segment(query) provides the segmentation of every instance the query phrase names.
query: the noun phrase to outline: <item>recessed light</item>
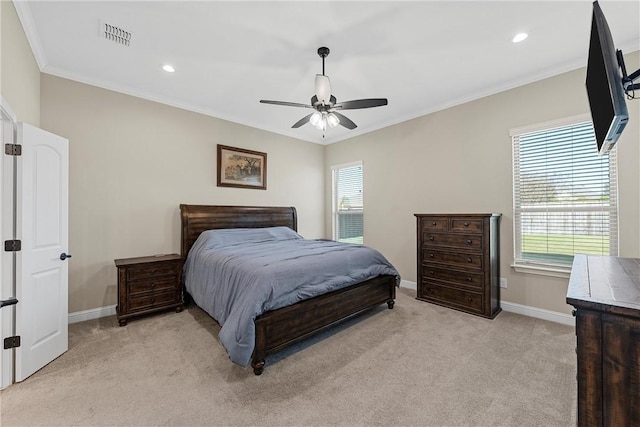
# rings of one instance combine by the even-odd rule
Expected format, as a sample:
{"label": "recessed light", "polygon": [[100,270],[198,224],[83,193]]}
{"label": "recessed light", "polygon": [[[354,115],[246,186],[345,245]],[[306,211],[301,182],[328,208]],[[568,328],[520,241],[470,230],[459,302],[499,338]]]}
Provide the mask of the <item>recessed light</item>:
{"label": "recessed light", "polygon": [[168,64],[164,65],[163,64],[162,69],[165,71],[171,73],[175,72],[175,68],[172,66]]}
{"label": "recessed light", "polygon": [[518,43],[524,41],[526,38],[527,40],[528,34],[526,33],[520,33],[516,35],[512,40],[513,43]]}

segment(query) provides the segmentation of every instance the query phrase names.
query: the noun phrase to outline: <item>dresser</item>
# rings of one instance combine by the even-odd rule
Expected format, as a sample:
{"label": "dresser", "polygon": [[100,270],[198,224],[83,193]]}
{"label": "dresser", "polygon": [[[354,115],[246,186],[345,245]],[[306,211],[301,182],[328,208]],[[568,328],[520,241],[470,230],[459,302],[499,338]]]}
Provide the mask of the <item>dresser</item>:
{"label": "dresser", "polygon": [[576,349],[577,361],[578,426],[640,426],[640,259],[599,256],[575,255],[567,293],[566,302],[575,307],[577,345]]}
{"label": "dresser", "polygon": [[118,321],[120,326],[126,325],[129,319],[163,310],[174,309],[178,312],[182,311],[183,307],[182,276],[183,258],[176,254],[152,256],[122,259],[116,259],[115,264],[118,271],[118,304],[116,309]]}
{"label": "dresser", "polygon": [[491,213],[489,214],[415,214],[417,221],[417,299],[493,319],[501,310],[500,303],[499,272],[499,227],[501,214]]}

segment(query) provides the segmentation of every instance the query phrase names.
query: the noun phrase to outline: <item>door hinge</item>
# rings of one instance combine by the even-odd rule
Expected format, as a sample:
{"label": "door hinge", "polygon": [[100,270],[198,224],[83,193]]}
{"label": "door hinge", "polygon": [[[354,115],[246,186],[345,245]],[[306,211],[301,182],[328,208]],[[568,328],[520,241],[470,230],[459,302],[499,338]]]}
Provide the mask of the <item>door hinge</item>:
{"label": "door hinge", "polygon": [[22,152],[22,146],[18,144],[5,144],[5,155],[21,156]]}
{"label": "door hinge", "polygon": [[20,336],[13,336],[4,339],[4,349],[8,349],[20,347],[21,343],[21,341]]}
{"label": "door hinge", "polygon": [[13,252],[20,251],[21,249],[21,241],[19,240],[8,240],[4,242],[4,250],[8,252]]}

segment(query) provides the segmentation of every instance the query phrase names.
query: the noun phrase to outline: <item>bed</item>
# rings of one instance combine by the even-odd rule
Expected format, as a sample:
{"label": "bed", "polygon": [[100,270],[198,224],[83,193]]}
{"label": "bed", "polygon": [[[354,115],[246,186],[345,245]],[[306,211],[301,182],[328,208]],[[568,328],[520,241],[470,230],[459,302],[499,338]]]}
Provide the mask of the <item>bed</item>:
{"label": "bed", "polygon": [[[266,311],[256,316],[252,327],[255,331],[250,361],[254,374],[259,375],[263,372],[266,356],[279,351],[292,344],[309,337],[338,323],[385,303],[389,309],[393,308],[399,276],[395,274],[382,274],[282,307]],[[180,208],[181,212],[181,253],[189,263],[188,255],[202,234],[211,230],[268,228],[273,227],[284,227],[297,232],[297,216],[295,208],[291,207],[206,206],[181,204]],[[198,301],[185,289],[185,302],[193,301],[201,308],[206,301]]]}

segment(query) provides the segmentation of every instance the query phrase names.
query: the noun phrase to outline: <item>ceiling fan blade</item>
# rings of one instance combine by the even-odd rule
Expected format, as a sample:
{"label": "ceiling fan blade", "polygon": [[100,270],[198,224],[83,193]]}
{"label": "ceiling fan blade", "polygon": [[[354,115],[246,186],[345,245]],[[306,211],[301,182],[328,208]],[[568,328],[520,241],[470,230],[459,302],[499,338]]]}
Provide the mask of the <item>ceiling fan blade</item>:
{"label": "ceiling fan blade", "polygon": [[298,107],[309,108],[314,108],[310,105],[298,103],[281,101],[265,100],[260,100],[260,103],[271,104],[275,105],[288,106]]}
{"label": "ceiling fan blade", "polygon": [[292,124],[292,128],[298,128],[307,123],[308,123],[310,118],[313,113],[310,114],[304,117],[297,122],[293,125]]}
{"label": "ceiling fan blade", "polygon": [[352,109],[358,109],[369,108],[387,105],[389,101],[385,98],[376,98],[372,99],[364,99],[348,101],[342,102],[335,105],[334,108],[338,108],[343,110]]}
{"label": "ceiling fan blade", "polygon": [[355,123],[345,116],[333,110],[333,114],[337,116],[340,122],[340,125],[351,130],[355,129],[357,126]]}

